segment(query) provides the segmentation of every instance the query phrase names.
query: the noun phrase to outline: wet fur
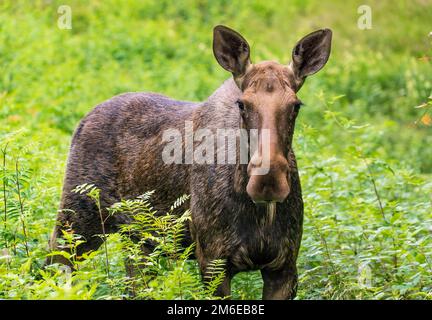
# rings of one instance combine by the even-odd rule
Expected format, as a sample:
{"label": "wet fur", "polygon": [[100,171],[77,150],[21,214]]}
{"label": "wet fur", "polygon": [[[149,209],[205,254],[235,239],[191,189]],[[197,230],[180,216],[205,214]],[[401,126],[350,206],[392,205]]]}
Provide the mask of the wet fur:
{"label": "wet fur", "polygon": [[[85,183],[92,183],[101,189],[101,205],[105,208],[122,199],[133,198],[147,191],[155,189],[153,204],[161,211],[167,210],[177,197],[183,194],[191,194],[192,225],[191,234],[197,245],[196,255],[203,273],[207,264],[213,259],[222,258],[227,259],[227,271],[228,279],[240,271],[259,269],[270,272],[287,272],[296,276],[295,264],[301,239],[303,212],[300,183],[294,153],[290,152],[289,159],[291,170],[291,193],[284,203],[277,204],[277,211],[272,224],[266,223],[266,208],[255,205],[246,194],[244,185],[247,180],[245,169],[237,165],[165,165],[162,160],[162,133],[164,128],[177,128],[183,133],[185,120],[193,120],[195,128],[239,128],[240,116],[235,104],[241,92],[230,78],[204,104],[178,101],[154,93],[128,93],[117,96],[95,107],[80,123],[73,137],[69,155],[58,221],[51,242],[51,249],[56,248],[57,238],[61,236],[61,230],[70,227],[74,232],[83,236],[87,242],[79,247],[78,255],[90,250],[96,250],[102,242],[96,234],[102,233],[97,208],[89,198],[72,192],[76,186]],[[127,223],[131,220],[126,214],[107,219],[106,226],[107,232],[116,232],[120,224]],[[296,280],[294,285],[285,288],[282,298],[295,296]],[[219,292],[225,295],[228,289],[225,283]],[[50,262],[61,261],[61,256]]]}

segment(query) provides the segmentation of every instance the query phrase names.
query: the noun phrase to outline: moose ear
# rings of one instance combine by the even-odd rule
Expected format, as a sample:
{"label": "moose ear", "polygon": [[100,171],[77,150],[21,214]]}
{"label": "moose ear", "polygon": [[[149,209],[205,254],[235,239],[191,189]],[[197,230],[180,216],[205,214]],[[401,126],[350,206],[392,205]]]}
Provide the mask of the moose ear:
{"label": "moose ear", "polygon": [[214,55],[219,64],[226,70],[231,72],[235,79],[244,75],[250,63],[250,48],[246,40],[237,32],[225,26],[219,25],[213,29],[213,49]]}
{"label": "moose ear", "polygon": [[331,47],[332,31],[329,29],[321,29],[309,34],[300,40],[293,49],[291,66],[297,81],[302,83],[307,76],[314,74],[324,67],[330,55]]}

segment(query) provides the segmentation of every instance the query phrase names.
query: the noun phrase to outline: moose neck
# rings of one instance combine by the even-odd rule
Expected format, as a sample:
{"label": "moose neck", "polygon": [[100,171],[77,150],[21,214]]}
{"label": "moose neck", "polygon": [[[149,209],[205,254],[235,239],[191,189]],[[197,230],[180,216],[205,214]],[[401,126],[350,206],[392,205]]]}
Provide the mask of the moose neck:
{"label": "moose neck", "polygon": [[232,77],[223,82],[223,83],[219,88],[215,90],[213,94],[207,99],[206,103],[210,107],[217,107],[222,105],[226,107],[233,108],[236,101],[242,96],[242,91],[238,87],[233,78]]}
{"label": "moose neck", "polygon": [[[241,126],[241,118],[239,110],[236,104],[237,100],[241,97],[242,93],[232,78],[229,78],[217,89],[214,92],[195,112],[193,121],[195,130],[199,128],[207,128],[215,131],[219,129],[231,129],[238,130]],[[239,157],[239,147],[237,143],[236,152],[237,163],[232,168],[236,170],[232,170],[234,185],[234,190],[237,194],[246,196],[246,187],[248,179],[247,172],[247,164],[240,164]]]}

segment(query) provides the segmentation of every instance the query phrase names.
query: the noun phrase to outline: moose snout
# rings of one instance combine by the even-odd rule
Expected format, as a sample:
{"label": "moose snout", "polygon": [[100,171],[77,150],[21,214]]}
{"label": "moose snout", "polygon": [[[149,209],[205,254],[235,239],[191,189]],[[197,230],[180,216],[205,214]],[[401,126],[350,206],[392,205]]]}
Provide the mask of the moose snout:
{"label": "moose snout", "polygon": [[255,155],[252,158],[248,166],[249,181],[246,190],[248,194],[255,203],[268,202],[284,202],[290,191],[290,187],[288,182],[289,172],[289,168],[287,160],[282,155],[278,155],[270,159],[270,163],[266,166],[263,161],[259,156]]}

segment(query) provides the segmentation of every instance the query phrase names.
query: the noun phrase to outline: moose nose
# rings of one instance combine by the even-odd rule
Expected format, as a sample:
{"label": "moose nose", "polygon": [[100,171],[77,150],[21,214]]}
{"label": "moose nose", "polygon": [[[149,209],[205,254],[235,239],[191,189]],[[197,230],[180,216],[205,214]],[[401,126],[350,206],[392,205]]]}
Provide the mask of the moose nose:
{"label": "moose nose", "polygon": [[248,194],[255,203],[266,202],[283,202],[289,194],[290,188],[288,181],[289,176],[288,163],[284,156],[279,155],[271,158],[268,170],[262,170],[262,163],[259,158],[254,156],[249,163],[248,168],[249,181],[246,190]]}

